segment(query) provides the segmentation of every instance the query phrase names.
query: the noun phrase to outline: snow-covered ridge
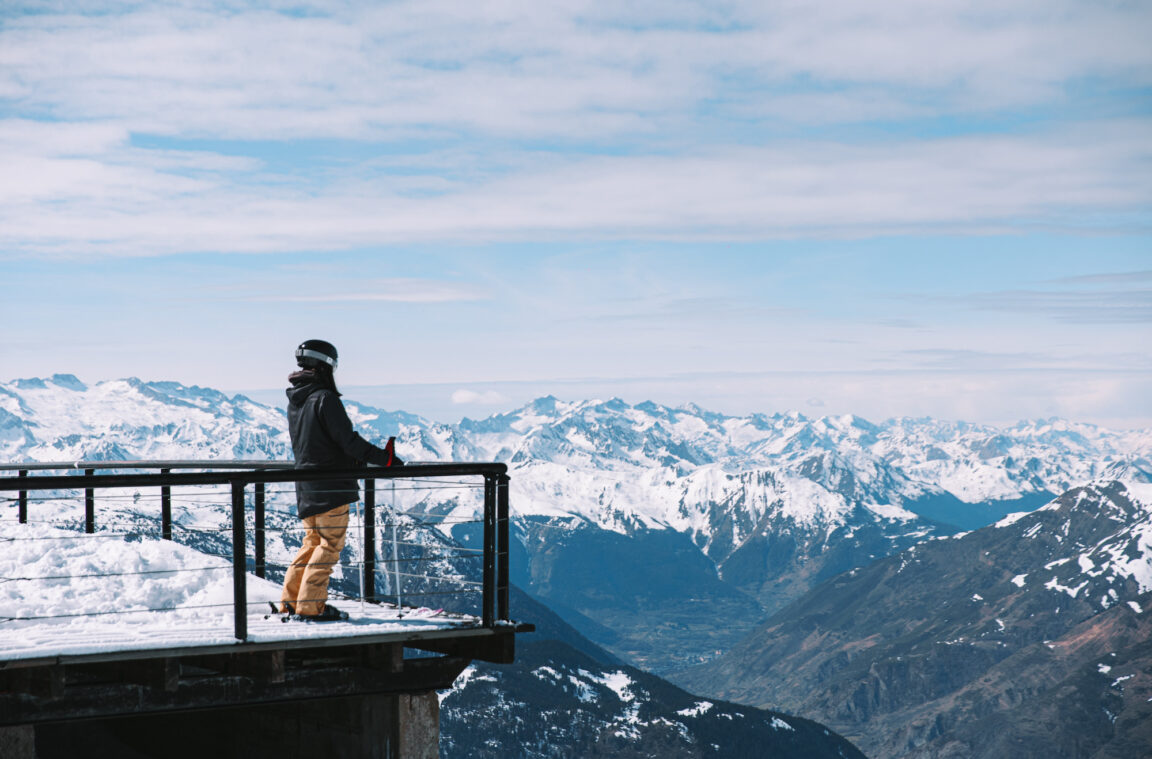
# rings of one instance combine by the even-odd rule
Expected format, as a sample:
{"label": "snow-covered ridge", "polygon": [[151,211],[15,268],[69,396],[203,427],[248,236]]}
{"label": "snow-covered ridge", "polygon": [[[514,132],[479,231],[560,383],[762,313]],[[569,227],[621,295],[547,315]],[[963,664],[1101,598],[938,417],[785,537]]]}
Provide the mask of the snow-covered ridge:
{"label": "snow-covered ridge", "polygon": [[290,456],[284,413],[238,395],[230,398],[219,391],[171,382],[146,383],[134,378],[108,381],[87,386],[71,375],[56,375],[48,380],[21,380],[0,384],[0,457],[8,461],[36,460],[55,461],[188,458],[263,459]]}
{"label": "snow-covered ridge", "polygon": [[[689,532],[702,544],[709,542],[717,520],[735,513],[733,542],[768,517],[808,526],[846,524],[862,506],[873,520],[897,522],[915,517],[905,507],[917,499],[945,495],[970,504],[1058,492],[1152,458],[1152,430],[1118,432],[1057,419],[1022,422],[1007,428],[925,419],[895,419],[876,424],[852,415],[810,418],[796,412],[727,417],[689,404],[674,409],[649,402],[631,405],[620,400],[567,402],[546,396],[514,411],[452,425],[434,423],[411,414],[380,410],[345,399],[351,417],[364,436],[378,442],[397,434],[400,452],[409,460],[504,460],[513,468],[513,506],[520,516],[574,517],[620,533],[639,527]],[[0,383],[0,457],[9,461],[158,458],[289,458],[284,411],[210,389],[175,383],[122,379],[87,385],[69,374]],[[428,504],[441,512],[473,505]]]}
{"label": "snow-covered ridge", "polygon": [[810,418],[796,412],[731,417],[690,406],[671,408],[649,403],[630,405],[619,400],[564,402],[548,396],[518,410],[479,421],[465,420],[458,427],[491,457],[512,462],[519,512],[551,516],[574,514],[621,533],[635,527],[665,527],[691,533],[701,545],[709,543],[719,512],[739,510],[734,543],[767,517],[801,525],[842,525],[851,522],[856,505],[865,507],[875,520],[901,521],[915,518],[905,506],[920,499],[946,495],[968,504],[1056,494],[1147,455],[1152,448],[1152,431],[1117,432],[1056,419],[1022,422],[1007,428],[923,419],[893,419],[877,425],[856,416]]}

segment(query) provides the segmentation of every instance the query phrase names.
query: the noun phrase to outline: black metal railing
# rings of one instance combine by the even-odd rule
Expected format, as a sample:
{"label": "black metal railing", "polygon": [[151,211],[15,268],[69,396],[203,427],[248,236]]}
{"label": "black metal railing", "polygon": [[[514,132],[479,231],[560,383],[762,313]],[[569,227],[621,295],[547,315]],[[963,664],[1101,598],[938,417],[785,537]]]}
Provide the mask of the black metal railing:
{"label": "black metal railing", "polygon": [[[161,501],[161,538],[172,541],[172,488],[187,486],[225,486],[230,490],[234,625],[236,639],[247,640],[247,530],[246,511],[247,489],[252,485],[254,573],[261,577],[265,575],[266,509],[267,485],[336,479],[364,480],[363,509],[362,577],[366,600],[376,600],[376,483],[380,480],[436,480],[444,478],[481,478],[483,489],[481,609],[481,625],[490,628],[509,620],[509,477],[504,463],[415,463],[392,468],[370,467],[331,469],[295,469],[292,462],[272,461],[103,461],[99,462],[34,462],[0,465],[0,474],[16,472],[16,476],[0,476],[0,492],[17,493],[18,522],[29,521],[29,493],[84,490],[84,533],[97,532],[96,490],[127,488],[159,488]],[[155,473],[142,473],[138,470],[159,470]],[[46,474],[63,471],[70,474]]]}

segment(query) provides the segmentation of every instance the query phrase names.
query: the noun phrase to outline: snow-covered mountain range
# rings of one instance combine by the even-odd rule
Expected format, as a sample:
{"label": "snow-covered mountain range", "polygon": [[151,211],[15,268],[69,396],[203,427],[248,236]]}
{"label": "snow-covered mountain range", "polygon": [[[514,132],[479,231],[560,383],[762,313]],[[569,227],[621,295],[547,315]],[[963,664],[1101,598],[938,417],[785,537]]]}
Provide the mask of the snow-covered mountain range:
{"label": "snow-covered mountain range", "polygon": [[[875,424],[854,415],[812,418],[796,413],[734,417],[711,412],[690,404],[675,409],[648,402],[630,405],[621,400],[564,402],[549,395],[512,412],[449,426],[400,411],[387,412],[345,399],[351,418],[369,439],[398,433],[412,459],[508,461],[526,479],[536,479],[534,468],[547,462],[566,472],[595,472],[614,493],[632,484],[642,495],[626,499],[632,508],[606,511],[588,503],[587,489],[568,489],[541,502],[525,487],[517,507],[522,514],[579,515],[611,528],[621,513],[643,524],[706,532],[706,521],[678,502],[725,491],[734,474],[772,470],[780,483],[800,478],[822,488],[790,496],[780,487],[786,514],[802,522],[841,515],[844,501],[862,502],[882,516],[897,516],[899,508],[928,496],[949,495],[965,503],[1009,501],[1040,492],[1056,493],[1100,475],[1108,466],[1152,455],[1152,430],[1115,431],[1058,419],[1026,421],[1007,428],[937,420],[901,418]],[[282,458],[290,455],[283,410],[207,388],[129,378],[86,385],[73,375],[0,382],[0,457],[6,460],[102,460],[114,451],[128,458],[172,458],[194,454],[204,458]],[[628,476],[638,471],[660,473],[641,483],[632,483]],[[670,479],[686,483],[670,492],[666,483]]]}
{"label": "snow-covered mountain range", "polygon": [[[668,670],[714,656],[765,617],[825,579],[930,538],[987,525],[1013,512],[1038,507],[1056,495],[1116,468],[1152,459],[1152,430],[1116,431],[1056,419],[1023,422],[1007,428],[925,419],[898,419],[875,423],[853,416],[811,418],[797,413],[727,416],[689,405],[672,409],[649,402],[632,405],[619,400],[567,402],[547,396],[511,412],[452,425],[345,401],[351,417],[364,436],[377,441],[397,434],[399,451],[409,460],[502,460],[511,464],[513,507],[522,554],[513,580],[550,603],[586,634],[618,654],[655,671]],[[69,374],[0,383],[0,459],[55,461],[189,458],[256,459],[290,457],[284,411],[210,389],[127,378],[87,385]],[[477,499],[410,493],[406,505],[454,524],[475,516]],[[467,526],[457,526],[453,536],[467,541]]]}
{"label": "snow-covered mountain range", "polygon": [[[345,399],[352,420],[370,440],[396,433],[412,460],[506,460],[518,474],[520,515],[579,516],[606,528],[626,529],[629,524],[669,528],[711,539],[709,515],[693,504],[731,502],[736,492],[758,491],[742,508],[754,516],[774,506],[797,523],[844,520],[852,504],[861,504],[881,518],[912,519],[908,507],[928,498],[946,496],[968,504],[1008,502],[1039,493],[1054,494],[1090,480],[1117,463],[1152,456],[1152,430],[1113,431],[1058,419],[1028,421],[1006,428],[929,419],[897,418],[877,425],[854,415],[812,418],[797,413],[726,416],[689,404],[675,409],[648,402],[630,405],[621,400],[566,402],[547,396],[515,411],[449,426],[403,412],[387,412]],[[0,384],[0,458],[9,461],[132,458],[287,458],[290,454],[283,410],[207,388],[129,378],[87,385],[70,374],[43,379],[20,379]],[[758,472],[772,473],[754,483],[740,476]]]}

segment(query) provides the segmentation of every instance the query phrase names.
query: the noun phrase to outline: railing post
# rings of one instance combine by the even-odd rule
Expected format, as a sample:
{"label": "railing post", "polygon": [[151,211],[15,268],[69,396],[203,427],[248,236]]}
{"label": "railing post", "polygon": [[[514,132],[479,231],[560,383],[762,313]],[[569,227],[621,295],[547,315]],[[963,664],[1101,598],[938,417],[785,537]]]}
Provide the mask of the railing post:
{"label": "railing post", "polygon": [[501,620],[509,620],[509,477],[505,474],[500,474],[497,480],[496,502],[497,510],[497,618]]}
{"label": "railing post", "polygon": [[[85,533],[92,534],[95,530],[95,518],[94,489],[90,488],[85,488]],[[94,476],[95,469],[85,469],[85,475],[89,477]]]}
{"label": "railing post", "polygon": [[376,600],[375,584],[376,562],[375,500],[376,490],[376,479],[367,477],[364,481],[364,491],[363,514],[364,524],[363,547],[363,587],[366,600],[372,601]]}
{"label": "railing post", "polygon": [[245,483],[240,480],[232,480],[232,535],[233,549],[234,611],[235,637],[239,640],[247,640],[246,573],[245,555],[246,551],[244,512],[244,493]]}
{"label": "railing post", "polygon": [[[171,487],[169,485],[161,485],[161,507],[162,529],[162,539],[171,541],[172,539]],[[167,468],[161,468],[161,474],[168,474],[172,471]]]}
{"label": "railing post", "polygon": [[[27,514],[28,492],[25,490],[19,490],[18,513],[19,522],[23,524],[27,522]],[[28,475],[28,470],[19,470],[18,476],[25,479]]]}
{"label": "railing post", "polygon": [[495,617],[496,521],[496,481],[494,475],[486,474],[484,478],[484,510],[483,543],[482,624],[486,627],[493,627]]}
{"label": "railing post", "polygon": [[254,511],[254,537],[255,573],[258,577],[265,578],[265,482],[256,482],[255,486]]}

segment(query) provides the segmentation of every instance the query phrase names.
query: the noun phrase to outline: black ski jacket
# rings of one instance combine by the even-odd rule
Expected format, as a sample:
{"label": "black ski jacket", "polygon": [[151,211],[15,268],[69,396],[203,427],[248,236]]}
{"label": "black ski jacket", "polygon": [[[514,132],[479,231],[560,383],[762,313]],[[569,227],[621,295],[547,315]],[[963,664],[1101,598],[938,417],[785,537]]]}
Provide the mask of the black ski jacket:
{"label": "black ski jacket", "polygon": [[[288,405],[287,413],[292,447],[297,468],[324,467],[352,468],[366,462],[386,466],[401,463],[386,451],[368,442],[355,431],[338,394],[301,373],[289,377],[293,386],[287,389]],[[303,519],[359,500],[360,494],[356,478],[296,483],[298,516]]]}

